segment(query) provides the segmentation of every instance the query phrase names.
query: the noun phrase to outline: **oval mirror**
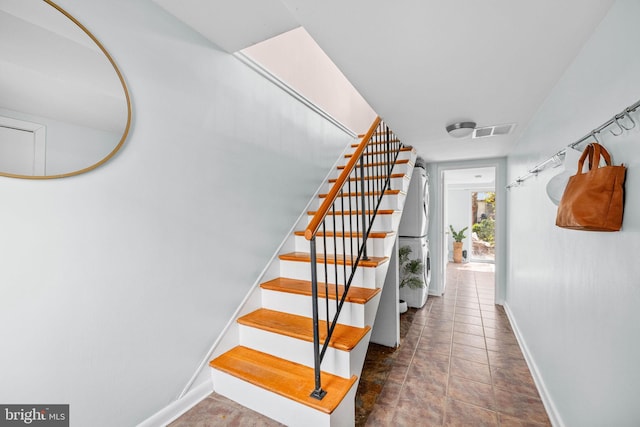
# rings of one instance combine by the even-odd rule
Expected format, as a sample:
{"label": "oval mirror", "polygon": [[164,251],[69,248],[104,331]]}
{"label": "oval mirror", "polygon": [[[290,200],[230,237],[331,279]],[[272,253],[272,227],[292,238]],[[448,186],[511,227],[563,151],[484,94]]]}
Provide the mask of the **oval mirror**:
{"label": "oval mirror", "polygon": [[122,145],[128,133],[131,121],[131,104],[125,82],[114,61],[97,39],[81,24],[57,5],[48,0],[0,0],[0,175],[13,177],[39,179],[64,177],[89,171],[103,164],[115,154]]}

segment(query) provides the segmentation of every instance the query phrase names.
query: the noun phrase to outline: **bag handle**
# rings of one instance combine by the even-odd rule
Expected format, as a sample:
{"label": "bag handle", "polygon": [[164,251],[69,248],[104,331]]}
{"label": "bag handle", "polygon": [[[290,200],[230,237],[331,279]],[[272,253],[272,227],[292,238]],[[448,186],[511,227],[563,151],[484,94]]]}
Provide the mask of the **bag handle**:
{"label": "bag handle", "polygon": [[582,174],[583,170],[584,162],[587,156],[589,156],[589,169],[590,171],[592,167],[593,153],[594,155],[593,150],[592,144],[589,144],[584,150],[580,158],[579,157],[577,175]]}
{"label": "bag handle", "polygon": [[600,157],[603,157],[607,166],[611,166],[611,159],[610,155],[606,149],[602,145],[598,143],[590,143],[585,149],[578,162],[578,167],[577,174],[582,174],[584,162],[588,155],[589,159],[589,172],[593,169],[598,169],[600,162]]}
{"label": "bag handle", "polygon": [[594,155],[593,164],[596,168],[599,167],[600,162],[600,158],[601,154],[604,159],[607,166],[611,166],[611,158],[609,153],[604,146],[598,143],[591,143],[594,147]]}

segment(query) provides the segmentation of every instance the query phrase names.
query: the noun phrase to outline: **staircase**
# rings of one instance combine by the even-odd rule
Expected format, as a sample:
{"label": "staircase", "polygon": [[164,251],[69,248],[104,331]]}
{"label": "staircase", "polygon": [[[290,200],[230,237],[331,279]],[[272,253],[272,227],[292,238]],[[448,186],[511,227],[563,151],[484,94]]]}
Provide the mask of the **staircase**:
{"label": "staircase", "polygon": [[[381,172],[379,157],[384,155],[384,145],[371,136],[377,128],[372,127],[368,135],[372,141],[364,156],[371,156],[362,175],[350,178],[354,181],[372,181],[361,190],[351,189],[340,193],[336,202],[326,211],[324,225],[313,236],[315,250],[310,250],[310,232],[302,227],[293,233],[288,249],[279,255],[277,262],[269,271],[249,309],[238,317],[232,332],[238,336],[223,342],[210,363],[214,391],[286,425],[295,426],[354,426],[355,396],[389,263],[416,154],[413,149],[399,146],[387,190],[375,186]],[[344,165],[340,165],[318,196],[317,209],[307,212],[308,222],[313,223],[318,216],[317,212],[327,206],[326,198],[331,196],[333,183],[341,179]],[[358,201],[380,196],[377,214],[358,207]],[[354,231],[346,224],[358,222],[367,215],[374,218],[369,231],[362,229]],[[366,255],[362,257],[347,248],[362,243],[366,234]],[[315,255],[317,268],[316,287],[312,283],[311,262]],[[329,341],[324,354],[318,351],[328,337]],[[347,153],[344,160],[347,167],[353,153]],[[351,146],[354,152],[363,146],[364,142]],[[357,260],[357,267],[352,274],[350,269]],[[320,398],[316,392],[320,387],[324,397]],[[314,298],[320,308],[314,311]],[[334,318],[339,310],[339,316],[333,326]],[[338,308],[340,299],[345,303]],[[318,295],[313,297],[314,287]]]}

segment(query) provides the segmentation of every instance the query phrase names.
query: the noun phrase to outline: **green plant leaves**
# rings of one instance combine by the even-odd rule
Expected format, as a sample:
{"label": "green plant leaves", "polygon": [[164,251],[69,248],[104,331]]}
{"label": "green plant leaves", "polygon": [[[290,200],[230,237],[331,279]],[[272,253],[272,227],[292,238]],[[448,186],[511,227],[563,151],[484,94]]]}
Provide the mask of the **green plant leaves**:
{"label": "green plant leaves", "polygon": [[403,246],[399,248],[399,260],[401,275],[400,288],[407,286],[412,289],[419,289],[425,286],[423,276],[424,266],[422,260],[418,259],[410,259],[409,256],[412,252],[411,246]]}

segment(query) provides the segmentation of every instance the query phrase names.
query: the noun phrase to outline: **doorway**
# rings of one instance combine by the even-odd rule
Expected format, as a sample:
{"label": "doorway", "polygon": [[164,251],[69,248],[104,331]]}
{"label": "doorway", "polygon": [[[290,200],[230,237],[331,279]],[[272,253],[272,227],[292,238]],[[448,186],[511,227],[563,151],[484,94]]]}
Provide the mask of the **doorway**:
{"label": "doorway", "polygon": [[505,241],[506,229],[506,219],[504,213],[506,191],[505,162],[503,158],[469,161],[440,163],[432,165],[430,171],[434,181],[435,199],[434,216],[430,233],[434,237],[432,259],[433,295],[442,295],[446,292],[447,274],[447,267],[453,263],[453,238],[451,227],[456,233],[464,229],[463,244],[463,260],[459,266],[481,263],[495,271],[494,302],[502,305],[504,297],[506,270],[506,245]]}

